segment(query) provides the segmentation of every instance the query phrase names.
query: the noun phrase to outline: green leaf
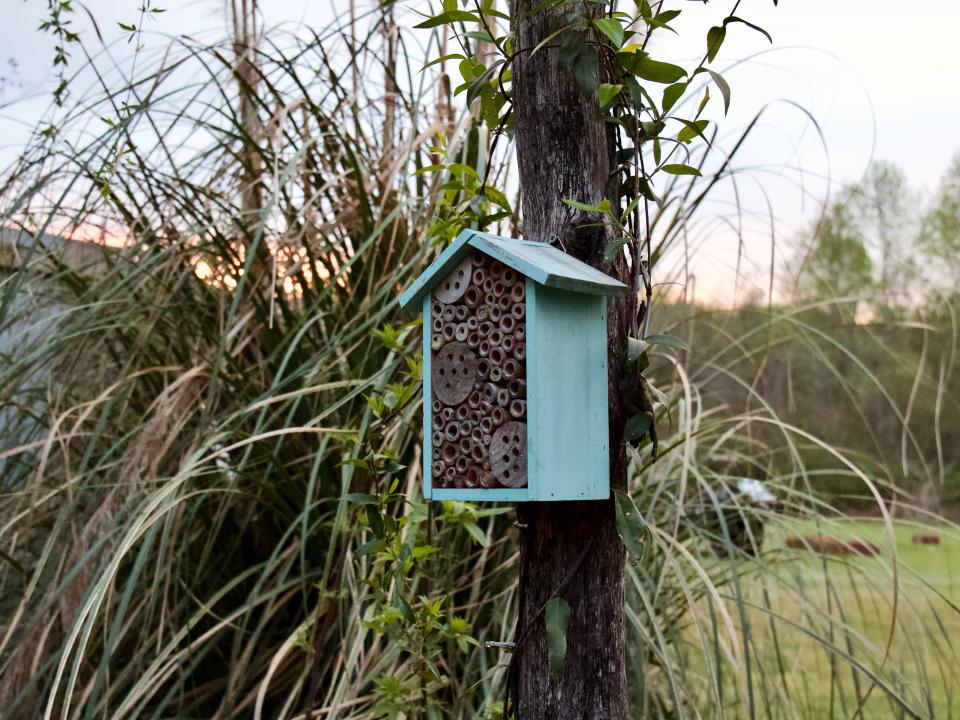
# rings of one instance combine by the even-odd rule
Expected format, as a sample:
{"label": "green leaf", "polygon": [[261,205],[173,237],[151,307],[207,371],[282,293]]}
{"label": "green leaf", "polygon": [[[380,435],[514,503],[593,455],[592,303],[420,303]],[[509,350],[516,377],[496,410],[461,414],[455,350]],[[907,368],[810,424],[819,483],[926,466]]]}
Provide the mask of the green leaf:
{"label": "green leaf", "polygon": [[628,337],[628,349],[627,354],[628,362],[632,363],[638,359],[641,355],[649,349],[650,343],[645,340],[632,337]]}
{"label": "green leaf", "polygon": [[597,93],[597,97],[600,107],[603,108],[613,100],[622,90],[622,85],[618,84],[607,84],[605,83],[598,86]]}
{"label": "green leaf", "polygon": [[464,55],[457,53],[452,54],[443,55],[432,60],[424,65],[421,69],[421,71],[426,69],[434,65],[450,60],[461,60],[466,59]]}
{"label": "green leaf", "polygon": [[563,199],[562,202],[571,207],[587,212],[601,213],[605,214],[610,212],[611,208],[611,204],[609,199],[605,198],[595,205],[593,205],[569,199]]}
{"label": "green leaf", "polygon": [[480,545],[485,547],[487,544],[487,540],[486,536],[479,526],[472,522],[464,522],[463,525],[475,541]]}
{"label": "green leaf", "polygon": [[707,57],[710,62],[714,61],[724,41],[726,31],[725,27],[716,26],[709,28],[707,35]]}
{"label": "green leaf", "polygon": [[686,82],[671,84],[664,91],[662,105],[663,113],[666,114],[676,103],[684,93],[688,86]]}
{"label": "green leaf", "polygon": [[647,57],[641,57],[631,64],[630,70],[636,75],[641,78],[652,82],[663,83],[674,83],[686,76],[686,72],[682,67],[672,64],[653,60]]}
{"label": "green leaf", "polygon": [[773,41],[771,35],[766,30],[755,24],[741,18],[734,16],[729,16],[724,21],[724,26],[733,23],[739,23],[744,24],[765,36],[768,41],[772,44]]}
{"label": "green leaf", "polygon": [[450,10],[433,17],[415,26],[416,29],[427,29],[457,22],[479,22],[478,16],[474,13],[461,10]]}
{"label": "green leaf", "polygon": [[611,41],[616,49],[622,48],[624,37],[624,31],[623,26],[620,21],[614,18],[602,18],[593,21],[594,26]]}
{"label": "green leaf", "polygon": [[604,262],[611,262],[614,258],[630,240],[628,237],[622,236],[608,242],[604,249]]}
{"label": "green leaf", "polygon": [[681,119],[680,122],[684,123],[685,127],[680,130],[677,136],[678,142],[684,143],[688,143],[696,137],[701,136],[709,124],[709,121],[703,120],[690,121]]}
{"label": "green leaf", "polygon": [[653,414],[647,411],[644,411],[633,416],[628,419],[625,425],[624,432],[624,440],[628,443],[635,444],[645,437],[653,423]]}
{"label": "green leaf", "polygon": [[659,164],[661,161],[662,148],[661,147],[660,139],[658,137],[653,139],[653,151],[655,163]]}
{"label": "green leaf", "polygon": [[630,496],[623,489],[616,488],[614,491],[617,508],[616,528],[629,554],[638,559],[643,556],[644,546],[643,538],[646,532],[646,525],[639,511]]}
{"label": "green leaf", "polygon": [[378,508],[374,505],[368,505],[366,508],[366,513],[368,524],[375,537],[380,538],[384,538],[384,524]]}
{"label": "green leaf", "polygon": [[726,80],[717,72],[708,69],[708,71],[721,93],[724,101],[724,112],[726,115],[729,109],[731,92],[730,87]]}
{"label": "green leaf", "polygon": [[550,670],[553,675],[558,675],[562,670],[567,648],[566,633],[570,616],[569,604],[563,598],[553,597],[545,604],[545,620]]}
{"label": "green leaf", "polygon": [[117,22],[118,26],[122,29],[129,32],[135,32],[137,29],[135,25],[129,23]]}
{"label": "green leaf", "polygon": [[667,164],[661,167],[661,170],[670,174],[677,175],[691,175],[699,177],[702,176],[701,172],[697,169],[691,166],[683,164]]}

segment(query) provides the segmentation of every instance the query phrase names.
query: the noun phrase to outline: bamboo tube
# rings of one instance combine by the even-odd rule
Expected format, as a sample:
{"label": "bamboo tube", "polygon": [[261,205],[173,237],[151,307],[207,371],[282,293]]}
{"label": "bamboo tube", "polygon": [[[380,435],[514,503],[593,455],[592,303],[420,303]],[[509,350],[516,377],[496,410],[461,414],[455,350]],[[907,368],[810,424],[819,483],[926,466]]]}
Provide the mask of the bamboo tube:
{"label": "bamboo tube", "polygon": [[501,282],[498,281],[494,283],[492,292],[498,299],[504,297],[507,293],[507,286]]}
{"label": "bamboo tube", "polygon": [[526,413],[526,404],[525,400],[515,399],[510,402],[509,409],[510,415],[514,418],[518,419],[524,417]]}
{"label": "bamboo tube", "polygon": [[512,335],[505,335],[502,341],[501,346],[508,355],[512,353],[516,344],[516,341]]}
{"label": "bamboo tube", "polygon": [[477,310],[476,316],[479,322],[483,322],[489,318],[489,309],[486,304],[481,304]]}
{"label": "bamboo tube", "polygon": [[489,337],[489,335],[493,330],[493,325],[490,321],[485,321],[480,323],[478,327],[478,331],[484,338]]}
{"label": "bamboo tube", "polygon": [[432,311],[432,317],[441,317],[443,310],[443,304],[438,301],[434,300],[431,305]]}
{"label": "bamboo tube", "polygon": [[455,320],[455,309],[452,305],[448,305],[444,307],[442,314],[442,319],[447,322],[451,322]]}
{"label": "bamboo tube", "polygon": [[518,379],[513,379],[508,385],[508,390],[512,397],[516,398],[525,396],[526,388],[526,384],[524,380]]}
{"label": "bamboo tube", "polygon": [[522,362],[525,358],[525,343],[519,341],[514,348],[514,355],[517,360]]}
{"label": "bamboo tube", "polygon": [[456,470],[452,467],[447,467],[444,473],[444,479],[448,486],[453,486],[456,481]]}
{"label": "bamboo tube", "polygon": [[444,341],[442,335],[438,334],[433,334],[431,341],[431,350],[439,350],[444,346]]}
{"label": "bamboo tube", "polygon": [[482,439],[484,434],[482,428],[478,426],[475,426],[471,434],[471,440],[473,441],[475,446],[482,444]]}
{"label": "bamboo tube", "polygon": [[511,314],[504,314],[499,321],[499,329],[506,335],[512,334],[516,326],[516,322]]}
{"label": "bamboo tube", "polygon": [[459,447],[460,455],[464,456],[468,456],[470,454],[472,446],[472,440],[468,437],[462,437],[459,442],[458,447]]}
{"label": "bamboo tube", "polygon": [[477,286],[477,282],[470,286],[464,295],[463,301],[467,307],[475,307],[481,298],[481,293]]}
{"label": "bamboo tube", "polygon": [[491,419],[494,425],[498,427],[504,423],[507,418],[507,414],[502,407],[494,407],[491,411]]}
{"label": "bamboo tube", "polygon": [[468,308],[463,305],[458,305],[455,309],[455,318],[457,321],[461,321],[465,320],[469,313]]}
{"label": "bamboo tube", "polygon": [[454,409],[449,407],[444,407],[442,413],[442,417],[445,423],[450,421],[454,419],[455,415]]}
{"label": "bamboo tube", "polygon": [[444,438],[443,431],[438,429],[431,434],[432,443],[434,447],[439,447],[443,444]]}
{"label": "bamboo tube", "polygon": [[508,267],[503,270],[502,277],[503,281],[508,285],[515,282],[516,278],[516,274],[514,272],[511,268]]}
{"label": "bamboo tube", "polygon": [[459,424],[455,421],[451,421],[444,426],[444,436],[446,440],[452,442],[456,440],[459,434]]}
{"label": "bamboo tube", "polygon": [[441,414],[443,410],[443,406],[441,402],[435,399],[431,404],[432,413],[435,415]]}
{"label": "bamboo tube", "polygon": [[454,462],[458,454],[456,444],[448,443],[443,445],[441,452],[443,462],[449,465]]}
{"label": "bamboo tube", "polygon": [[498,329],[494,329],[488,337],[489,342],[491,349],[494,347],[499,347],[502,341],[503,333]]}
{"label": "bamboo tube", "polygon": [[496,398],[497,387],[494,383],[490,382],[485,384],[483,390],[483,397],[486,401],[491,403],[495,402]]}
{"label": "bamboo tube", "polygon": [[476,267],[473,272],[472,279],[473,286],[482,286],[485,281],[487,277],[486,269],[482,267]]}
{"label": "bamboo tube", "polygon": [[504,294],[504,295],[499,296],[498,301],[499,306],[503,312],[510,312],[513,305],[513,301],[508,295]]}
{"label": "bamboo tube", "polygon": [[448,341],[453,341],[455,334],[455,326],[451,323],[449,323],[444,325],[442,332],[442,336],[444,340]]}
{"label": "bamboo tube", "polygon": [[[492,295],[495,282],[494,277],[487,276],[483,283],[482,288],[485,294],[489,296]],[[487,301],[489,305],[489,297]]]}
{"label": "bamboo tube", "polygon": [[455,339],[459,342],[463,342],[467,340],[469,333],[466,323],[462,322],[455,325],[455,331],[454,335]]}
{"label": "bamboo tube", "polygon": [[520,321],[525,318],[525,306],[522,302],[518,302],[512,306],[511,310],[511,314],[515,320]]}
{"label": "bamboo tube", "polygon": [[472,316],[468,317],[466,321],[467,326],[470,331],[475,331],[478,329],[479,323],[476,316],[472,315]]}
{"label": "bamboo tube", "polygon": [[490,344],[488,340],[482,340],[478,346],[478,353],[481,357],[485,357],[489,354]]}
{"label": "bamboo tube", "polygon": [[485,453],[481,442],[476,442],[471,445],[470,455],[473,460],[478,463],[482,463],[485,456]]}
{"label": "bamboo tube", "polygon": [[[493,423],[491,417],[486,417],[481,420],[480,424],[480,428],[485,436],[490,436],[489,435],[493,429]],[[486,441],[485,444],[489,444]]]}
{"label": "bamboo tube", "polygon": [[490,276],[498,279],[502,277],[503,273],[506,268],[503,264],[498,261],[493,261],[490,265],[489,272]]}
{"label": "bamboo tube", "polygon": [[510,404],[510,399],[509,394],[506,388],[499,388],[497,392],[497,404],[502,407],[506,407]]}
{"label": "bamboo tube", "polygon": [[456,408],[455,413],[456,419],[461,421],[466,419],[468,412],[468,407],[464,405],[460,405]]}
{"label": "bamboo tube", "polygon": [[501,309],[498,305],[492,305],[489,309],[489,317],[492,322],[498,323],[503,313]]}
{"label": "bamboo tube", "polygon": [[433,478],[438,479],[443,476],[446,469],[446,465],[441,461],[435,461],[431,467],[431,474]]}
{"label": "bamboo tube", "polygon": [[516,377],[519,370],[517,361],[512,358],[508,358],[501,364],[502,373],[504,378],[510,380]]}
{"label": "bamboo tube", "polygon": [[472,331],[467,335],[466,342],[467,346],[473,349],[477,349],[479,345],[481,340],[480,335],[477,331]]}
{"label": "bamboo tube", "polygon": [[510,297],[517,305],[521,305],[521,308],[525,297],[525,284],[522,282],[518,282],[511,287]]}
{"label": "bamboo tube", "polygon": [[470,408],[474,409],[479,408],[481,404],[482,398],[481,392],[477,390],[473,390],[468,397],[467,403]]}
{"label": "bamboo tube", "polygon": [[465,480],[466,487],[478,487],[481,483],[481,471],[472,466],[467,469]]}
{"label": "bamboo tube", "polygon": [[440,451],[438,447],[434,447],[432,450],[431,455],[433,461],[436,462],[441,460],[441,455]]}
{"label": "bamboo tube", "polygon": [[491,368],[490,375],[490,380],[494,382],[500,382],[503,376],[502,368],[499,366],[495,366]]}
{"label": "bamboo tube", "polygon": [[479,378],[483,380],[488,379],[491,367],[489,360],[484,358],[479,361],[477,367],[477,373]]}
{"label": "bamboo tube", "polygon": [[463,478],[468,468],[469,464],[467,458],[461,455],[457,459],[455,464],[456,472]]}
{"label": "bamboo tube", "polygon": [[432,322],[432,328],[434,333],[441,333],[444,325],[443,319],[439,317],[435,317]]}

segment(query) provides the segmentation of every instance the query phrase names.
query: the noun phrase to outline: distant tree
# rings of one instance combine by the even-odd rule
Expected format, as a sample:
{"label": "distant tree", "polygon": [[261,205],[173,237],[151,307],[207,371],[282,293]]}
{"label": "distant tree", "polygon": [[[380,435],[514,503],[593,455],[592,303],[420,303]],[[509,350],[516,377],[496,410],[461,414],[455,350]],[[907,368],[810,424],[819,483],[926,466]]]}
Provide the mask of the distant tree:
{"label": "distant tree", "polygon": [[807,254],[801,258],[796,275],[798,300],[818,300],[863,295],[874,290],[873,263],[866,249],[863,235],[849,206],[837,201],[814,227],[812,246],[808,246]]}
{"label": "distant tree", "polygon": [[960,152],[954,157],[942,179],[932,207],[924,216],[920,231],[920,246],[924,254],[932,261],[925,264],[930,268],[929,275],[936,280],[940,280],[948,287],[955,288],[960,280]]}
{"label": "distant tree", "polygon": [[885,295],[886,304],[904,304],[910,302],[917,280],[916,243],[918,221],[915,210],[917,204],[903,171],[892,163],[880,160],[872,162],[861,181],[844,192],[840,200],[849,210],[852,222],[863,237],[864,246],[874,259],[876,290]]}

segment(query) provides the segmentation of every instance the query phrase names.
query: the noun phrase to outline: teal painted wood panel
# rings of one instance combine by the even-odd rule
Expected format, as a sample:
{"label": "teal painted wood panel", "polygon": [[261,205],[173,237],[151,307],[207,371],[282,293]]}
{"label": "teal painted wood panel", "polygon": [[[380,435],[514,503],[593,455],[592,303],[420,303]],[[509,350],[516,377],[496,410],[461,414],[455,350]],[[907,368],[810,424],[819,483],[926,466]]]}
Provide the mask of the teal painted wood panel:
{"label": "teal painted wood panel", "polygon": [[606,334],[606,297],[580,294],[528,283],[527,307],[528,397],[528,475],[531,500],[605,499],[609,497],[607,341]]}
{"label": "teal painted wood panel", "polygon": [[516,240],[485,233],[476,232],[468,244],[495,258],[542,285],[581,293],[603,295],[620,295],[626,292],[628,286],[546,243]]}
{"label": "teal painted wood panel", "polygon": [[497,502],[523,502],[530,499],[528,488],[436,488],[432,490],[431,499],[440,501],[444,500],[478,502],[484,501]]}
{"label": "teal painted wood panel", "polygon": [[559,288],[579,293],[602,295],[619,295],[627,292],[627,286],[615,279],[545,243],[518,240],[472,230],[464,230],[457,237],[425,271],[402,293],[399,300],[401,307],[406,308],[416,305],[429,294],[453,270],[472,248],[476,248],[543,286]]}

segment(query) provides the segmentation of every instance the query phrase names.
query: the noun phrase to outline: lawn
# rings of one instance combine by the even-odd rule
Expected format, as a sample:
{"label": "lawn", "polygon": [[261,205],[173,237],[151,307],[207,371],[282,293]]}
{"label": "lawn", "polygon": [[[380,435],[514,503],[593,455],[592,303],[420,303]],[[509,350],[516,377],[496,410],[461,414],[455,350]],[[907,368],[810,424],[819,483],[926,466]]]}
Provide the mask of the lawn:
{"label": "lawn", "polygon": [[[749,683],[746,671],[724,675],[723,717],[749,717],[752,704],[755,717],[788,718],[853,718],[862,702],[862,718],[960,718],[960,549],[960,532],[953,526],[931,526],[899,521],[894,526],[894,544],[882,520],[856,518],[819,523],[794,521],[767,529],[763,554],[780,562],[742,566],[740,575],[743,603],[730,599],[728,608],[735,619],[741,611],[749,618],[748,640],[741,636],[740,643],[749,643],[753,651]],[[784,547],[787,536],[816,536],[818,532],[844,541],[857,540],[873,542],[880,550],[879,556],[830,557]],[[917,545],[910,540],[915,533],[937,533],[940,545]],[[896,623],[888,646],[896,594]],[[897,579],[894,583],[893,548],[896,552]],[[728,584],[727,595],[735,594]]]}

